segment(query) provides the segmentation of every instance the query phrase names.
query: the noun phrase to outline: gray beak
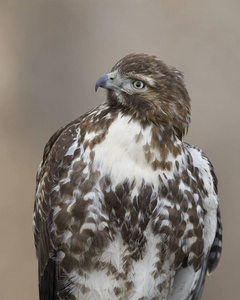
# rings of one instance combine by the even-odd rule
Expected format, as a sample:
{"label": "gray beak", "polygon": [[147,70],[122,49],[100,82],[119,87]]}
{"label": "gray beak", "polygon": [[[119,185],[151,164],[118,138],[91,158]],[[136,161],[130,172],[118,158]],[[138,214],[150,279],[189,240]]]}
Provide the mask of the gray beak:
{"label": "gray beak", "polygon": [[100,77],[97,81],[95,86],[95,90],[96,92],[99,87],[100,87],[108,89],[113,89],[117,87],[113,84],[114,80],[117,76],[117,71],[114,71],[114,72],[106,74]]}
{"label": "gray beak", "polygon": [[108,84],[109,78],[108,79],[108,74],[106,74],[102,76],[97,80],[95,87],[95,91],[96,93],[99,87],[106,88]]}

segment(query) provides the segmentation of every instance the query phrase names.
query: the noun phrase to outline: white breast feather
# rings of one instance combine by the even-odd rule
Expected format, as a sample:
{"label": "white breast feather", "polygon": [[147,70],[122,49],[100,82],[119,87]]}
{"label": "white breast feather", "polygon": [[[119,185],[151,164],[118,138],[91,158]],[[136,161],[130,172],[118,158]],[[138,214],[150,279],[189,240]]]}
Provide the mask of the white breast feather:
{"label": "white breast feather", "polygon": [[[126,178],[126,173],[129,180],[131,181],[135,180],[136,184],[141,184],[143,179],[147,182],[149,182],[155,186],[159,185],[159,177],[158,179],[159,170],[154,171],[149,163],[147,162],[143,148],[146,144],[151,145],[151,125],[143,129],[139,123],[135,121],[130,121],[130,117],[124,116],[118,116],[118,117],[109,128],[107,135],[104,141],[98,144],[94,147],[95,155],[95,163],[99,162],[99,168],[106,174],[110,174],[113,182],[119,183],[124,181]],[[173,166],[177,159],[181,165],[183,162],[179,157],[175,158],[169,153],[168,161],[173,161]],[[160,154],[158,150],[152,149],[154,157],[153,159],[161,160]],[[167,174],[168,178],[172,178],[172,172],[164,171]],[[136,136],[140,134],[142,135],[138,142],[136,142]]]}

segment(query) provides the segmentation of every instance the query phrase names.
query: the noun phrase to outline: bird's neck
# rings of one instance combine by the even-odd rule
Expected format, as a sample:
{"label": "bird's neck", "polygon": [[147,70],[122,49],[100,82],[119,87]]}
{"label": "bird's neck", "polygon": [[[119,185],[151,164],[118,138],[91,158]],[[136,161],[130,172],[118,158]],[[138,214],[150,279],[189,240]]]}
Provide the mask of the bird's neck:
{"label": "bird's neck", "polygon": [[108,101],[108,104],[113,113],[119,113],[125,116],[130,116],[133,121],[139,122],[142,127],[145,128],[151,126],[154,132],[158,131],[160,135],[162,135],[167,138],[172,139],[176,136],[180,140],[182,140],[183,135],[186,133],[188,126],[189,121],[183,122],[183,119],[178,116],[170,116],[161,111],[156,109],[154,110],[149,107],[140,106],[136,108],[136,107],[127,106],[115,101]]}
{"label": "bird's neck", "polygon": [[178,155],[182,153],[182,142],[174,128],[163,123],[157,124],[153,123],[153,122],[135,118],[130,114],[128,114],[123,111],[118,111],[118,113],[112,112],[115,116],[115,120],[110,127],[108,137],[115,142],[111,144],[118,144],[122,149],[126,149],[128,155],[136,157],[137,161],[142,156],[142,161],[144,161],[151,166],[153,170],[160,169],[166,169],[170,170],[172,166],[172,162]]}

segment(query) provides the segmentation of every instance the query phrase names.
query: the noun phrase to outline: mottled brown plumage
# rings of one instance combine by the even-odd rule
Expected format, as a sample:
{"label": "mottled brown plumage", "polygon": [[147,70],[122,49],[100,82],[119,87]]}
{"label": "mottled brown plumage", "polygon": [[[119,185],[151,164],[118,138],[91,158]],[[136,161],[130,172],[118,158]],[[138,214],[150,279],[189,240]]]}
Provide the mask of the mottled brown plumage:
{"label": "mottled brown plumage", "polygon": [[190,99],[183,80],[183,74],[175,68],[168,66],[156,57],[143,54],[129,54],[121,60],[112,68],[112,72],[117,70],[122,78],[131,78],[135,80],[143,80],[148,78],[148,88],[147,93],[129,95],[125,93],[121,94],[124,100],[119,103],[119,99],[114,90],[108,90],[108,100],[112,106],[117,106],[123,110],[125,114],[131,114],[133,118],[137,119],[143,124],[153,123],[159,126],[174,128],[177,134],[181,137],[187,131],[190,120]]}
{"label": "mottled brown plumage", "polygon": [[56,132],[46,145],[43,158],[38,171],[36,195],[34,211],[34,235],[39,267],[39,291],[41,300],[59,299],[116,299],[120,300],[161,299],[200,299],[207,270],[211,272],[218,263],[221,251],[221,224],[217,193],[217,181],[211,164],[201,150],[182,141],[182,136],[186,133],[190,120],[190,99],[184,83],[182,73],[166,65],[154,56],[143,54],[130,54],[118,62],[109,74],[103,76],[96,82],[96,91],[99,86],[107,89],[107,101]]}

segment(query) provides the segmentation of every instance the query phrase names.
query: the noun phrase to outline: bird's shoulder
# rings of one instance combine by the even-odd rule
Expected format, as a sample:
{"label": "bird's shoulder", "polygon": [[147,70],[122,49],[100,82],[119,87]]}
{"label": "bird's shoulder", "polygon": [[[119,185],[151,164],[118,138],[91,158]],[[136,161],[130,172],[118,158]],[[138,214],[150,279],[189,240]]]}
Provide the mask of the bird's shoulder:
{"label": "bird's shoulder", "polygon": [[191,144],[184,142],[183,141],[183,145],[185,149],[188,161],[188,164],[193,166],[200,174],[203,178],[204,182],[206,179],[210,180],[211,185],[207,188],[209,188],[217,195],[218,191],[217,187],[218,183],[217,177],[215,173],[214,168],[210,160],[207,156],[203,151],[203,150]]}
{"label": "bird's shoulder", "polygon": [[86,113],[72,121],[60,128],[53,134],[45,145],[43,153],[43,157],[38,169],[37,174],[36,180],[38,185],[41,179],[47,168],[52,167],[54,163],[59,165],[65,156],[69,156],[75,150],[73,146],[74,142],[78,141],[78,147],[82,143],[86,142],[87,138],[86,134],[91,133],[96,134],[101,131],[102,132],[106,131],[108,127],[115,117],[114,110],[113,112],[105,102]]}

